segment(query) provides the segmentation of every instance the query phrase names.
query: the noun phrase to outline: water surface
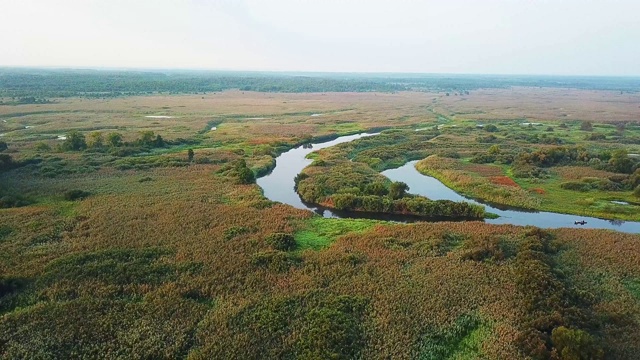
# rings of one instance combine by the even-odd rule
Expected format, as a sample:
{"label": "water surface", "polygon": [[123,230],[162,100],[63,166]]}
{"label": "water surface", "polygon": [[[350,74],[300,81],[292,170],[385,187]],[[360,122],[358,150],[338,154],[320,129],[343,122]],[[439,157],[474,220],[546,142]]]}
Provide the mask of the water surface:
{"label": "water surface", "polygon": [[[507,206],[494,206],[478,202],[460,195],[434,178],[420,174],[415,168],[416,161],[412,161],[398,168],[385,171],[381,173],[391,180],[405,182],[410,188],[408,192],[435,200],[463,201],[484,206],[486,211],[499,215],[498,219],[486,219],[486,223],[497,224],[510,224],[523,226],[530,225],[542,228],[554,228],[569,227],[574,228],[609,229],[629,233],[640,233],[640,222],[609,220],[583,216],[511,208]],[[291,205],[299,209],[305,209],[313,211],[325,217],[356,218],[367,218],[396,221],[411,222],[425,219],[412,216],[402,215],[336,211],[303,202],[294,190],[294,179],[304,168],[313,162],[305,157],[313,151],[352,141],[367,136],[378,135],[377,134],[360,134],[340,137],[331,141],[300,147],[287,151],[276,158],[276,166],[271,173],[256,180],[257,184],[262,187],[265,197],[271,200]],[[576,225],[575,221],[586,221],[586,225]],[[434,222],[439,219],[429,219]]]}
{"label": "water surface", "polygon": [[[640,222],[635,222],[615,220],[607,220],[590,217],[549,212],[515,209],[507,207],[499,208],[478,202],[460,195],[436,179],[419,173],[415,167],[416,161],[412,161],[399,168],[385,171],[381,173],[393,181],[404,181],[410,188],[410,193],[424,196],[434,200],[442,200],[463,201],[484,206],[486,211],[500,215],[498,219],[486,219],[486,223],[497,224],[531,225],[543,228],[558,228],[565,227],[610,229],[630,233],[640,233]],[[586,221],[586,225],[576,225],[574,221],[582,221]]]}
{"label": "water surface", "polygon": [[317,206],[305,204],[294,190],[294,178],[307,166],[311,164],[313,160],[306,159],[307,155],[314,151],[352,141],[364,137],[374,135],[375,134],[359,134],[340,137],[331,141],[299,147],[288,151],[282,154],[276,158],[276,166],[271,173],[263,177],[257,179],[257,184],[262,187],[265,197],[271,200],[276,201],[290,205],[299,209],[305,209],[315,211],[326,217],[338,217],[331,211]]}

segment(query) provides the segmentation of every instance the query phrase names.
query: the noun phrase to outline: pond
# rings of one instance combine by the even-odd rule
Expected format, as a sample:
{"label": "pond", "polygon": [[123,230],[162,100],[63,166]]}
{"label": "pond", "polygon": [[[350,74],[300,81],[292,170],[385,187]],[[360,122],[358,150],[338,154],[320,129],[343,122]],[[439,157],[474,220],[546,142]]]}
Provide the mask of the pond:
{"label": "pond", "polygon": [[[434,200],[441,200],[464,201],[484,206],[486,211],[499,215],[498,219],[486,219],[485,222],[495,224],[531,225],[543,228],[558,228],[565,227],[609,229],[629,233],[640,233],[640,222],[634,222],[614,220],[606,220],[597,218],[548,212],[524,210],[505,207],[498,207],[485,204],[466,198],[447,187],[435,178],[420,174],[415,168],[416,161],[412,161],[398,168],[381,172],[391,180],[405,182],[409,187],[409,193],[421,195]],[[325,217],[368,218],[408,222],[423,220],[412,216],[343,212],[339,212],[303,202],[294,189],[294,178],[307,166],[311,164],[312,160],[305,158],[308,154],[317,150],[352,141],[367,136],[378,135],[374,133],[343,136],[328,142],[319,143],[308,146],[301,146],[286,152],[276,158],[276,168],[269,174],[256,180],[263,190],[264,196],[271,200],[287,204],[297,208],[311,210]],[[587,221],[584,225],[575,224],[578,221]]]}

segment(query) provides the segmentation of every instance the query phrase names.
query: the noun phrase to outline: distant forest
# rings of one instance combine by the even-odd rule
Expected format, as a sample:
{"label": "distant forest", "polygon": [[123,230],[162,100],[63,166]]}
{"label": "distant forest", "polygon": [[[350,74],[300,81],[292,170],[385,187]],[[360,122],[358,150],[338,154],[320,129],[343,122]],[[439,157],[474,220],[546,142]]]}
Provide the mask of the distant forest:
{"label": "distant forest", "polygon": [[165,71],[85,70],[20,68],[0,68],[0,98],[10,98],[14,104],[37,102],[46,102],[46,98],[75,97],[99,98],[163,93],[168,94],[194,94],[216,92],[234,89],[245,91],[274,92],[370,92],[423,91],[450,92],[455,95],[482,88],[505,88],[514,86],[568,88],[635,92],[640,91],[640,78],[634,77],[522,76],[508,75],[464,75],[418,74],[296,73],[184,71],[170,70]]}

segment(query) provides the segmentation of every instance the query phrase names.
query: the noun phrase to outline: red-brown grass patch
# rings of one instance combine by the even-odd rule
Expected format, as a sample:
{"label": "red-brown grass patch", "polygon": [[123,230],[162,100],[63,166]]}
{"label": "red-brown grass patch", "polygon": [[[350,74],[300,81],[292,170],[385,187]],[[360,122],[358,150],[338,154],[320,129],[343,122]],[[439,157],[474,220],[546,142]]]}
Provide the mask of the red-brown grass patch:
{"label": "red-brown grass patch", "polygon": [[493,184],[505,186],[515,187],[519,187],[519,185],[512,179],[506,176],[493,176],[489,178],[489,179]]}

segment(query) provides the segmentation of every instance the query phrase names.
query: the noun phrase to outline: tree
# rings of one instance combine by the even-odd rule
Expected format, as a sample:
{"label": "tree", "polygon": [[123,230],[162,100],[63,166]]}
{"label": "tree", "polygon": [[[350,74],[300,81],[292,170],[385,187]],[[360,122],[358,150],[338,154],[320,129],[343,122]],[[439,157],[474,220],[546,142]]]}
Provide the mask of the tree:
{"label": "tree", "polygon": [[634,161],[630,158],[629,158],[627,153],[624,149],[620,149],[615,151],[612,155],[611,160],[610,158],[609,163],[611,170],[620,173],[624,173],[628,174],[632,172],[634,164]]}
{"label": "tree", "polygon": [[147,146],[152,147],[155,143],[154,138],[155,140],[155,135],[153,131],[145,131],[141,133],[141,137],[138,139],[138,143],[143,146]]}
{"label": "tree", "polygon": [[250,184],[255,183],[255,176],[251,169],[245,167],[238,170],[238,182],[241,184]]}
{"label": "tree", "polygon": [[86,149],[87,145],[84,134],[83,134],[76,130],[74,130],[66,134],[66,139],[62,145],[62,150],[73,151],[80,151]]}
{"label": "tree", "polygon": [[252,170],[248,168],[244,159],[241,159],[236,162],[235,166],[235,170],[237,175],[238,183],[241,184],[250,184],[255,183],[255,176]]}
{"label": "tree", "polygon": [[120,133],[112,132],[114,133],[109,133],[107,136],[107,142],[109,146],[114,147],[119,147],[123,145],[122,136]]}
{"label": "tree", "polygon": [[161,135],[157,135],[154,142],[154,146],[157,147],[164,147],[165,145],[165,143]]}
{"label": "tree", "polygon": [[365,187],[365,193],[367,194],[381,196],[387,195],[388,191],[384,183],[378,181],[373,183],[369,184]]}
{"label": "tree", "polygon": [[90,134],[89,139],[88,146],[91,148],[98,149],[103,147],[104,145],[104,138],[102,133],[100,132],[94,132]]}
{"label": "tree", "polygon": [[409,186],[406,183],[402,182],[392,182],[389,189],[389,196],[393,199],[399,199],[405,196],[407,191],[409,190]]}
{"label": "tree", "polygon": [[194,158],[194,153],[193,149],[188,149],[187,155],[188,153],[188,158],[189,162],[192,162]]}

